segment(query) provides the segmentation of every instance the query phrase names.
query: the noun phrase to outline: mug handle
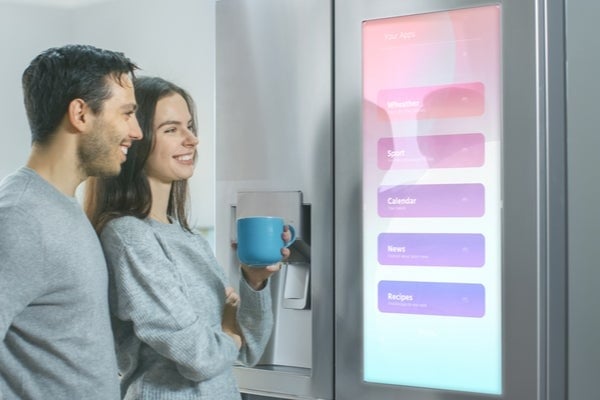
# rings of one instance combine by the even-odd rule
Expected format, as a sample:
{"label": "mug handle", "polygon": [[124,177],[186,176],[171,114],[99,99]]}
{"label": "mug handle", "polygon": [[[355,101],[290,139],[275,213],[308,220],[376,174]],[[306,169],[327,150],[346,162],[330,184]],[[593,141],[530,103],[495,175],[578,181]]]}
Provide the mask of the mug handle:
{"label": "mug handle", "polygon": [[287,225],[291,233],[291,238],[288,242],[284,244],[285,249],[286,248],[290,247],[295,241],[296,239],[296,235],[295,228],[291,225],[289,224]]}

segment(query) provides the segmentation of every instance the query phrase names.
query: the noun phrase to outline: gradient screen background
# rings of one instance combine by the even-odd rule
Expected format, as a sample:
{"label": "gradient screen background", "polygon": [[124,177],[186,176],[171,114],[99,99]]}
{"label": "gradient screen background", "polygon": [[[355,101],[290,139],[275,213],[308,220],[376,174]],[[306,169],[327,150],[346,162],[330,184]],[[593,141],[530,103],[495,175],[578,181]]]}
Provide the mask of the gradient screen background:
{"label": "gradient screen background", "polygon": [[501,180],[500,5],[494,5],[365,21],[362,28],[363,48],[363,206],[364,380],[368,382],[491,394],[502,394],[501,255]]}

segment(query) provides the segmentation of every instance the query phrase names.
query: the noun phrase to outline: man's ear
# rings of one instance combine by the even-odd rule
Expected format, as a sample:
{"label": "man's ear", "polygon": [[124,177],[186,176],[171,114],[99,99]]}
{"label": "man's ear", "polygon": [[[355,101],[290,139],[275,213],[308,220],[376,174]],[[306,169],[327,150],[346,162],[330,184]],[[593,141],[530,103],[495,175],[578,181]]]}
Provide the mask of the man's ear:
{"label": "man's ear", "polygon": [[67,112],[67,116],[70,123],[75,129],[77,131],[85,131],[90,121],[91,110],[85,101],[78,98],[73,100],[69,104]]}

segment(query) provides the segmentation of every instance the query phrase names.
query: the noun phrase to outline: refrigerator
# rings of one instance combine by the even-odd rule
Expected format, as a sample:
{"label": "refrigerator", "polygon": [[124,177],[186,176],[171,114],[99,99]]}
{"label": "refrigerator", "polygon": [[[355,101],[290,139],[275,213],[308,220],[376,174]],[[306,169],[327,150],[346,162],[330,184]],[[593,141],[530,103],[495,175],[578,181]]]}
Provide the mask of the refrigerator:
{"label": "refrigerator", "polygon": [[236,219],[247,216],[277,216],[295,227],[297,238],[291,249],[292,253],[284,268],[270,280],[275,326],[265,353],[255,368],[236,366],[235,371],[240,388],[244,394],[283,398],[330,399],[334,398],[334,260],[333,159],[332,2],[318,0],[284,1],[262,0],[218,0],[216,4],[216,155],[216,255],[234,283],[239,279],[238,261],[230,243],[236,241]]}
{"label": "refrigerator", "polygon": [[316,399],[499,400],[565,399],[567,391],[567,285],[565,121],[564,3],[535,0],[480,1],[472,0],[216,0],[216,230],[217,256],[235,283],[239,275],[234,248],[236,218],[252,215],[276,215],[295,226],[300,233],[287,266],[271,282],[276,325],[267,350],[256,367],[235,366],[236,376],[246,398]]}

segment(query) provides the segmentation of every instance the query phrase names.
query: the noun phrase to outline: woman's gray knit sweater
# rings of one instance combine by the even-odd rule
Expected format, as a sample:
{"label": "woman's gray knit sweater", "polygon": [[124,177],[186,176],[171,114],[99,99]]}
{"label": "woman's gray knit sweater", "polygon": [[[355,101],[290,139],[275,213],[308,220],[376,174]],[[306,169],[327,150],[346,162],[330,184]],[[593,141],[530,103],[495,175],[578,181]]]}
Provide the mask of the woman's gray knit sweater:
{"label": "woman's gray knit sweater", "polygon": [[134,217],[121,217],[108,223],[101,234],[101,240],[108,263],[110,282],[110,301],[120,372],[122,376],[122,394],[125,399],[174,399],[239,400],[240,396],[233,373],[233,365],[236,360],[248,365],[254,365],[259,359],[267,344],[273,325],[273,320],[269,285],[260,291],[254,291],[241,279],[239,290],[241,301],[238,312],[238,321],[244,336],[244,345],[239,353],[233,340],[221,330],[221,323],[225,298],[225,287],[229,286],[223,270],[218,264],[208,243],[201,235],[187,232],[177,223],[165,224],[149,219],[142,220]]}

